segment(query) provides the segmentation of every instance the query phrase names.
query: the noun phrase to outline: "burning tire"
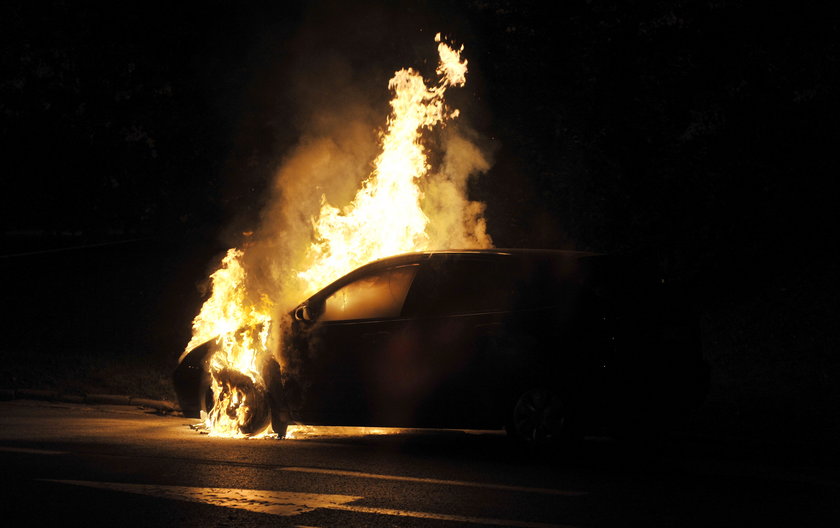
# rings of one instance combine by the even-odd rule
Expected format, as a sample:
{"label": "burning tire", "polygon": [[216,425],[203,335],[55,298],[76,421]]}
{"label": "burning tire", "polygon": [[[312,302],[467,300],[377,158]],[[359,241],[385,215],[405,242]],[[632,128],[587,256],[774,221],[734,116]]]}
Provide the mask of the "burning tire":
{"label": "burning tire", "polygon": [[238,430],[234,431],[248,436],[258,434],[265,430],[268,426],[271,418],[271,408],[269,399],[265,389],[257,385],[247,376],[242,373],[232,369],[224,369],[215,373],[215,378],[220,391],[216,399],[216,403],[211,412],[211,419],[214,424],[230,424],[229,428]]}

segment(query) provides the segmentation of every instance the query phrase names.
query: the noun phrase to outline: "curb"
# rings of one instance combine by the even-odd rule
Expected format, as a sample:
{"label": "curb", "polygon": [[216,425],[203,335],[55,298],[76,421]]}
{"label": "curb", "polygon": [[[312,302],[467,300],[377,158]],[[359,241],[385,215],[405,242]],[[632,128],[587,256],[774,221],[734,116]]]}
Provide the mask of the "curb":
{"label": "curb", "polygon": [[28,399],[46,401],[52,401],[56,399],[58,395],[56,391],[28,389],[19,389],[14,391],[16,399]]}
{"label": "curb", "polygon": [[130,405],[130,396],[126,395],[98,394],[88,394],[85,398],[85,403],[95,404],[118,405]]}
{"label": "curb", "polygon": [[84,394],[62,393],[56,391],[32,389],[0,389],[0,401],[8,401],[18,399],[24,400],[55,401],[70,403],[83,403],[95,405],[120,405],[154,409],[165,414],[182,411],[177,405],[168,401],[134,397],[127,395],[103,394]]}
{"label": "curb", "polygon": [[180,411],[180,409],[173,403],[163,400],[157,400],[138,398],[131,398],[130,403],[137,406],[154,409],[166,412],[171,412]]}

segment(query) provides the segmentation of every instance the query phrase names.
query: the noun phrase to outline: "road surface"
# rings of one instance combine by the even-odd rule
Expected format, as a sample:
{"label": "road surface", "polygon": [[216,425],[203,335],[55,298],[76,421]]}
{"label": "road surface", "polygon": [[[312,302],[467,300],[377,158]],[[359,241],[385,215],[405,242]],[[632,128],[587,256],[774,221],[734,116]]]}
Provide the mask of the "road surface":
{"label": "road surface", "polygon": [[840,483],[830,471],[749,458],[686,440],[651,441],[656,445],[641,449],[605,439],[587,439],[576,452],[537,456],[516,451],[501,434],[466,432],[408,432],[392,435],[363,435],[358,430],[334,434],[320,429],[300,440],[239,440],[212,438],[190,429],[195,420],[157,415],[131,408],[18,401],[0,403],[0,461],[2,465],[2,514],[6,519],[20,516],[30,526],[98,525],[121,526],[308,526],[508,526],[531,527],[568,526],[840,526]]}

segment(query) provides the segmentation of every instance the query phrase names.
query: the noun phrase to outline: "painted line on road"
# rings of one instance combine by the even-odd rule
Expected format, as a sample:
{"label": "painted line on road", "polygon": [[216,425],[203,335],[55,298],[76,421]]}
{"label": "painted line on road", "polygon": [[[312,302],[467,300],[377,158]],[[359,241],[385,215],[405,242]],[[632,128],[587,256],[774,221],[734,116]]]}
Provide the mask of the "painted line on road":
{"label": "painted line on road", "polygon": [[280,516],[294,516],[320,509],[357,513],[436,520],[465,523],[526,528],[576,528],[571,526],[524,521],[475,517],[352,505],[348,504],[364,498],[357,496],[293,492],[284,491],[223,488],[209,488],[70,480],[36,479],[42,481],[151,496],[166,499],[201,503],[224,507]]}
{"label": "painted line on road", "polygon": [[564,496],[584,496],[589,492],[581,491],[563,490],[547,488],[539,488],[488,483],[465,481],[403,476],[366,473],[354,471],[308,467],[290,467],[277,468],[284,471],[341,476],[408,482],[423,483],[440,485],[457,486],[520,492]]}
{"label": "painted line on road", "polygon": [[208,504],[212,505],[280,516],[294,516],[321,508],[330,508],[349,502],[362,499],[364,497],[352,496],[280,491],[226,488],[211,488],[123,483],[69,480],[37,479],[43,481],[114,491],[145,495],[161,498]]}
{"label": "painted line on road", "polygon": [[358,506],[346,504],[330,506],[330,509],[360,513],[374,514],[401,517],[408,517],[465,523],[476,524],[514,527],[523,528],[577,528],[571,525],[563,525],[524,521],[503,519],[483,518],[446,514],[389,509],[382,508]]}
{"label": "painted line on road", "polygon": [[68,453],[61,451],[48,450],[32,448],[10,447],[4,446],[0,446],[0,451],[4,452],[21,453],[27,454],[48,455],[54,456],[57,455],[64,455]]}

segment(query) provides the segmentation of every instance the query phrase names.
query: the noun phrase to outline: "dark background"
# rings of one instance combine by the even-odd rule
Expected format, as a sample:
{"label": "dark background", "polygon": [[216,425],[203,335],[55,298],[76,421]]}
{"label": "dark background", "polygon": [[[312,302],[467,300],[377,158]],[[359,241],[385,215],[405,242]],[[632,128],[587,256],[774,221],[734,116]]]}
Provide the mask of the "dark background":
{"label": "dark background", "polygon": [[486,202],[488,229],[498,247],[568,248],[646,254],[689,287],[701,317],[705,355],[713,369],[712,394],[693,427],[703,430],[801,442],[838,432],[839,377],[837,272],[838,76],[840,21],[827,6],[726,1],[560,2],[548,9],[537,2],[479,0],[460,2],[352,3],[141,3],[11,2],[0,6],[0,109],[3,325],[1,386],[118,389],[115,379],[148,396],[172,396],[166,379],[190,334],[190,321],[202,303],[202,285],[225,249],[240,242],[235,234],[255,226],[275,169],[306,128],[298,100],[340,108],[343,94],[361,91],[380,98],[382,124],[387,110],[386,80],[400,67],[413,66],[429,74],[434,61],[432,37],[439,30],[464,46],[470,65],[467,88],[449,97],[493,153],[494,167],[471,184],[471,197]]}

